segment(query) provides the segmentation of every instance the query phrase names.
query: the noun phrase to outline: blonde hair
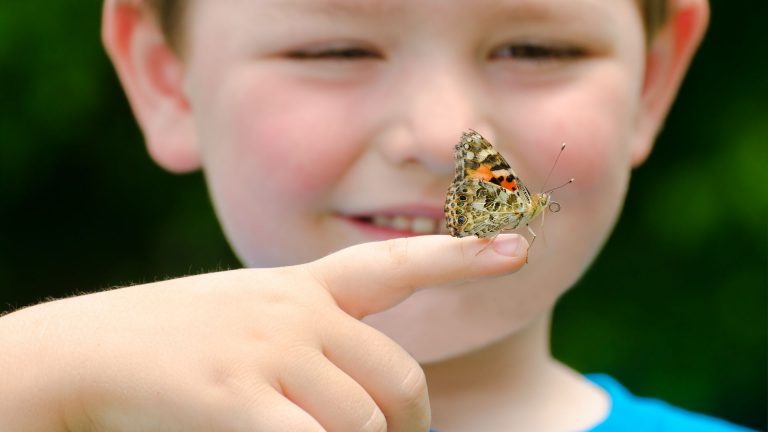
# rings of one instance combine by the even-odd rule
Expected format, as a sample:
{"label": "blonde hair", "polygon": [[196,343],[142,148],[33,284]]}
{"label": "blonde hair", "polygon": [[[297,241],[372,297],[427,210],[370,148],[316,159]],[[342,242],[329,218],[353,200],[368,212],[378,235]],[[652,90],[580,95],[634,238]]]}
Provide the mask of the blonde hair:
{"label": "blonde hair", "polygon": [[[183,23],[186,13],[185,9],[186,5],[189,0],[144,0],[152,13],[154,13],[163,32],[170,45],[176,49],[180,48],[183,37]],[[669,18],[669,0],[635,0],[642,17],[646,35],[646,39],[650,41]]]}

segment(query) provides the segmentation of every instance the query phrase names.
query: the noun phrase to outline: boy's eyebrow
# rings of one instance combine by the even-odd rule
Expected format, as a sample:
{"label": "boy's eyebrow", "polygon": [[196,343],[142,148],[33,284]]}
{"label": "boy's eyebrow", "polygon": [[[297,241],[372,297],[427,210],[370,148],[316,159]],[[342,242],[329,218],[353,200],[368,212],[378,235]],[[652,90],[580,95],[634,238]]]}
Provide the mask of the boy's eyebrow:
{"label": "boy's eyebrow", "polygon": [[[473,0],[467,2],[467,8],[486,11],[494,17],[521,21],[574,20],[585,22],[599,22],[609,18],[607,4],[617,0],[555,0]],[[388,15],[407,8],[410,2],[419,0],[270,0],[268,6],[282,13],[311,13],[319,15],[351,17],[357,16],[380,17]]]}
{"label": "boy's eyebrow", "polygon": [[[513,18],[517,20],[528,20],[535,21],[556,18],[574,19],[588,21],[598,21],[608,18],[607,14],[608,10],[606,6],[605,2],[594,0],[570,0],[565,2],[561,1],[525,0],[499,0],[495,2],[496,8],[496,13],[501,16],[507,18]],[[610,2],[614,0],[606,0]]]}
{"label": "boy's eyebrow", "polygon": [[[494,0],[487,2],[493,4],[495,10],[484,20],[488,26],[495,22],[499,22],[511,28],[526,29],[530,26],[545,25],[549,28],[555,27],[564,32],[571,32],[593,41],[597,50],[597,44],[603,44],[621,30],[616,27],[616,9],[612,3],[620,0]],[[608,49],[607,45],[601,45],[599,49]]]}
{"label": "boy's eyebrow", "polygon": [[[610,4],[618,0],[466,0],[467,8],[478,11],[480,22],[497,22],[533,24],[538,23],[555,23],[559,27],[566,28],[574,26],[580,29],[589,28],[595,31],[615,31]],[[279,14],[310,14],[335,18],[346,18],[363,17],[381,19],[413,6],[411,2],[420,0],[268,0],[267,7]]]}
{"label": "boy's eyebrow", "polygon": [[357,15],[370,16],[380,16],[390,14],[399,9],[403,8],[405,2],[400,1],[378,0],[278,0],[273,2],[274,6],[288,12],[309,12],[324,15],[359,16]]}

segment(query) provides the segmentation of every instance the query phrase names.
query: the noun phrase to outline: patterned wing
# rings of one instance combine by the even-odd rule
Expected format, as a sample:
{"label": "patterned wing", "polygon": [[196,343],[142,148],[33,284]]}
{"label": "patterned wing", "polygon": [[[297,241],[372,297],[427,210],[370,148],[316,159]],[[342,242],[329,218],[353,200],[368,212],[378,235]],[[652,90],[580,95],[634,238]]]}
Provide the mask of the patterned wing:
{"label": "patterned wing", "polygon": [[528,192],[525,188],[515,191],[511,191],[495,184],[475,178],[469,178],[452,183],[448,192],[445,205],[446,225],[451,235],[455,237],[464,237],[474,235],[481,238],[492,237],[504,230],[517,228],[530,206],[530,199],[526,200],[526,196],[523,191]]}
{"label": "patterned wing", "polygon": [[520,181],[510,166],[492,144],[475,131],[471,130],[463,133],[462,138],[455,148],[454,155],[456,170],[454,182],[469,178],[472,178],[492,183],[513,191],[517,190],[521,185]]}

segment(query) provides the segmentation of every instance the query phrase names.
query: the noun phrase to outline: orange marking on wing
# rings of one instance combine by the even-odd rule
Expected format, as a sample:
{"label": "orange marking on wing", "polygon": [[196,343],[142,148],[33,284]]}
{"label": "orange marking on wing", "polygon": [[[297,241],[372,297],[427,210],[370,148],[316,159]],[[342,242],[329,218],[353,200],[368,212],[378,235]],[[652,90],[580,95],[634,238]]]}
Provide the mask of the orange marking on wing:
{"label": "orange marking on wing", "polygon": [[469,177],[485,181],[489,181],[494,178],[493,173],[487,165],[482,165],[476,170],[469,170]]}
{"label": "orange marking on wing", "polygon": [[515,191],[518,189],[518,185],[516,180],[509,182],[506,179],[501,182],[501,186],[511,191]]}

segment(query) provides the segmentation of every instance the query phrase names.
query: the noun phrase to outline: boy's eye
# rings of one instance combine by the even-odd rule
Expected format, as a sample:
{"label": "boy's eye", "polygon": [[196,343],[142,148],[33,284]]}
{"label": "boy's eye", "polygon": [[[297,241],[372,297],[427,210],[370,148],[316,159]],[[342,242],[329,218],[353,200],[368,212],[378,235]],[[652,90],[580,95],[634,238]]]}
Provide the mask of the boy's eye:
{"label": "boy's eye", "polygon": [[371,49],[351,46],[347,47],[342,46],[340,47],[332,47],[317,49],[294,50],[287,53],[288,58],[302,60],[350,60],[373,59],[381,59],[382,55]]}
{"label": "boy's eye", "polygon": [[491,59],[511,59],[535,61],[552,61],[573,60],[585,57],[587,53],[585,50],[577,47],[550,45],[530,43],[521,43],[519,44],[506,45],[496,50],[491,53]]}

